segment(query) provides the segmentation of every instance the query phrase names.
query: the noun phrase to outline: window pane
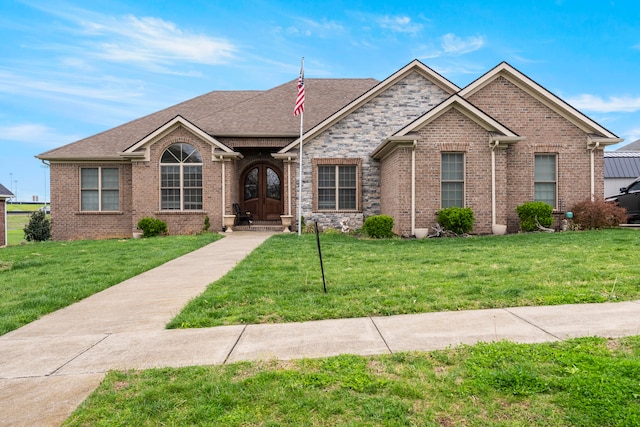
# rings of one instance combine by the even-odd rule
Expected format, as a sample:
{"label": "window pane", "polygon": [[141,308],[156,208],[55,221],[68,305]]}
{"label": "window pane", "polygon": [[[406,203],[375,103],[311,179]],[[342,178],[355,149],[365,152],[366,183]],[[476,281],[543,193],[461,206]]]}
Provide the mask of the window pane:
{"label": "window pane", "polygon": [[323,166],[318,166],[318,188],[335,188],[335,166],[327,166],[321,165]]}
{"label": "window pane", "polygon": [[544,202],[554,207],[555,209],[556,197],[556,183],[547,183],[537,182],[534,186],[534,200]]}
{"label": "window pane", "polygon": [[81,190],[81,211],[98,211],[99,207],[98,190]]}
{"label": "window pane", "polygon": [[464,181],[463,153],[442,153],[442,181]]}
{"label": "window pane", "polygon": [[244,191],[244,200],[254,199],[258,197],[258,168],[254,168],[247,174],[245,178]]}
{"label": "window pane", "polygon": [[119,210],[119,190],[102,190],[102,211],[115,211]]}
{"label": "window pane", "polygon": [[119,170],[116,168],[102,168],[102,189],[119,189]]}
{"label": "window pane", "polygon": [[202,163],[202,158],[197,150],[192,146],[188,144],[182,144],[182,161],[185,163]]}
{"label": "window pane", "polygon": [[161,166],[161,188],[180,188],[180,166]]}
{"label": "window pane", "polygon": [[81,168],[81,189],[98,189],[98,168]]}
{"label": "window pane", "polygon": [[184,166],[184,188],[202,188],[202,166]]}
{"label": "window pane", "polygon": [[197,210],[202,209],[202,189],[185,189],[184,194],[184,210]]}
{"label": "window pane", "polygon": [[169,210],[180,210],[180,189],[161,189],[161,208]]}
{"label": "window pane", "polygon": [[556,156],[554,155],[535,155],[535,170],[534,181],[556,181],[556,164],[555,166]]}
{"label": "window pane", "polygon": [[339,188],[356,188],[356,166],[339,166]]}
{"label": "window pane", "polygon": [[322,210],[334,209],[336,208],[335,193],[335,189],[318,189],[318,208]]}
{"label": "window pane", "polygon": [[455,182],[442,182],[442,208],[455,207],[463,207],[463,183]]}
{"label": "window pane", "polygon": [[280,200],[281,196],[281,190],[280,179],[277,173],[271,168],[266,168],[267,178],[267,197],[273,199]]}
{"label": "window pane", "polygon": [[339,210],[346,210],[350,209],[351,210],[356,209],[356,189],[339,189]]}

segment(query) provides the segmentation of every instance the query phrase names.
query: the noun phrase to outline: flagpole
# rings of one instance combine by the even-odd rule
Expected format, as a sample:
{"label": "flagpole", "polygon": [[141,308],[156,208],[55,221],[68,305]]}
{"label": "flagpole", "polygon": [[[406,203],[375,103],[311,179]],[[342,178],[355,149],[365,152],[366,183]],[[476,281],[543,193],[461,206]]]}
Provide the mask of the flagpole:
{"label": "flagpole", "polygon": [[[300,113],[300,127],[299,150],[299,183],[298,206],[298,219],[297,217],[298,225],[298,236],[301,236],[302,225],[302,164],[303,156],[302,158],[303,135],[304,109],[303,107]],[[301,66],[301,76],[303,79],[304,73],[304,57],[302,57]]]}

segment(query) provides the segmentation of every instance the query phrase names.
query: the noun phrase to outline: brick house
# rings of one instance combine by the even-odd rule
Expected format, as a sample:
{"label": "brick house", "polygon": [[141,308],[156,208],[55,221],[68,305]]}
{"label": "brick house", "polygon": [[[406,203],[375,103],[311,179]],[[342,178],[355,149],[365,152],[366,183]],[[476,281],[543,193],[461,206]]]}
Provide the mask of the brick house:
{"label": "brick house", "polygon": [[[491,233],[495,224],[508,226],[509,232],[519,229],[514,207],[528,200],[541,200],[551,204],[558,214],[578,201],[603,196],[603,148],[622,140],[506,63],[500,64],[464,88],[460,88],[416,59],[380,83],[372,79],[305,79],[306,95],[303,141],[301,214],[308,220],[315,220],[325,227],[337,227],[347,217],[352,228],[360,227],[367,216],[384,213],[395,218],[394,233],[411,237],[417,228],[433,227],[437,210],[450,206],[470,206],[475,212],[474,232]],[[294,81],[266,91],[212,92],[77,142],[38,155],[51,163],[52,238],[56,239],[130,237],[139,218],[152,215],[167,222],[171,234],[198,232],[208,215],[213,230],[222,230],[225,217],[233,216],[233,203],[252,212],[256,223],[279,223],[281,216],[297,218],[299,121],[292,113],[297,88]]]}
{"label": "brick house", "polygon": [[8,245],[7,237],[7,221],[6,200],[14,196],[7,188],[0,184],[0,248]]}

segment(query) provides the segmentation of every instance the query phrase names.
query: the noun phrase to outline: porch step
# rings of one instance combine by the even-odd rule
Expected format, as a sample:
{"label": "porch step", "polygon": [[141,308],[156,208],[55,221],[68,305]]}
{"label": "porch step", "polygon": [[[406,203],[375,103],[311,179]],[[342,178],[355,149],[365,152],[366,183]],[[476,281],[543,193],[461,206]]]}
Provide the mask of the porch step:
{"label": "porch step", "polygon": [[234,231],[260,231],[281,232],[283,231],[283,227],[280,221],[255,221],[250,225],[244,224],[232,227]]}

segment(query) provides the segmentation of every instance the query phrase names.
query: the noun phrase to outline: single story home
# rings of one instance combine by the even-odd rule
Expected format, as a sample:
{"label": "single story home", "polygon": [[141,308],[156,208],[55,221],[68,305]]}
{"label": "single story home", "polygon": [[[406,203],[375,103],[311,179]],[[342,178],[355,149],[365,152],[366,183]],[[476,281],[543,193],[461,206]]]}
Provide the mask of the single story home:
{"label": "single story home", "polygon": [[7,223],[7,219],[6,200],[11,198],[15,196],[6,188],[0,183],[0,247],[8,246],[7,234],[8,230]]}
{"label": "single story home", "polygon": [[416,228],[434,227],[437,210],[452,206],[471,207],[475,214],[474,233],[491,233],[496,224],[515,232],[519,227],[515,206],[533,200],[548,202],[559,215],[578,201],[604,197],[603,149],[623,140],[504,61],[462,89],[416,59],[380,82],[373,79],[305,79],[304,131],[300,139],[300,118],[292,115],[298,89],[296,80],[265,91],[215,91],[37,156],[50,164],[52,233],[54,239],[131,237],[140,218],[150,216],[166,221],[171,235],[200,232],[207,216],[213,230],[221,230],[234,214],[234,205],[252,213],[254,224],[279,224],[298,217],[299,171],[301,167],[301,214],[306,221],[317,221],[323,227],[338,227],[346,220],[351,228],[358,228],[369,215],[384,214],[394,217],[394,233],[404,237],[414,236]]}

